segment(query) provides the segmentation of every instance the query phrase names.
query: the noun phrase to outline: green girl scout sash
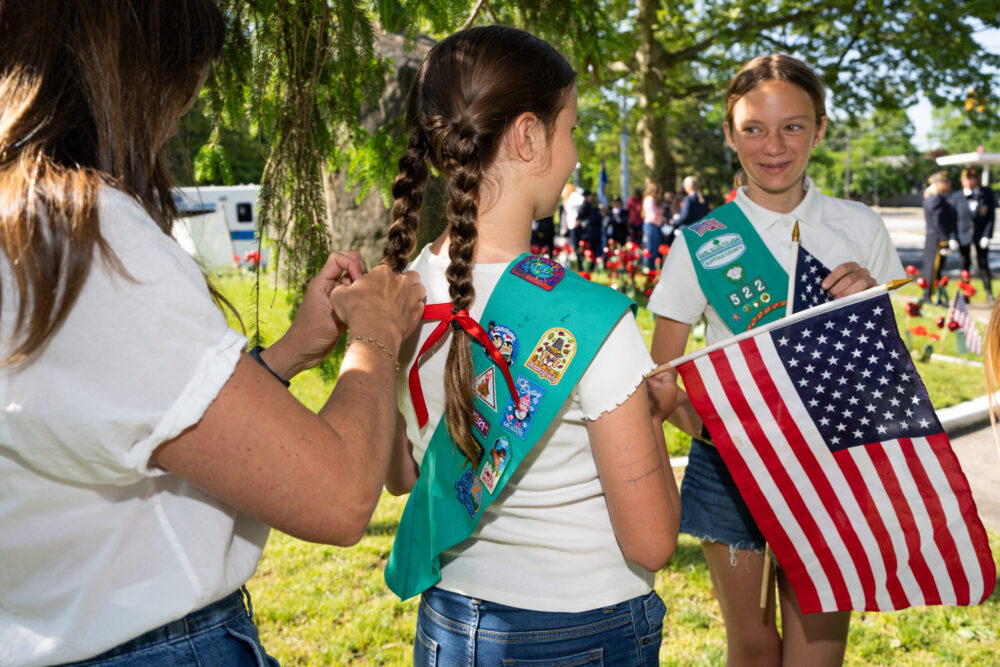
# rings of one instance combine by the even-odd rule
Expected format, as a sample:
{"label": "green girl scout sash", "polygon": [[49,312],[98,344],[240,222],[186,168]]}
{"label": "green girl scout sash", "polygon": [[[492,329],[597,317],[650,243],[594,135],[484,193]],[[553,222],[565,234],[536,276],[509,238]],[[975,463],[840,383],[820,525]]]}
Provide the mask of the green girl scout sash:
{"label": "green girl scout sash", "polygon": [[788,275],[772,254],[737,204],[731,202],[714,210],[709,217],[682,229],[699,283],[709,302],[734,334],[783,317],[787,308]]}
{"label": "green girl scout sash", "polygon": [[[441,334],[448,325],[462,327],[485,345],[471,342],[475,377],[471,390],[475,394],[474,437],[481,447],[479,460],[472,463],[455,447],[442,417],[428,446],[420,468],[420,475],[407,501],[385,571],[385,580],[391,590],[404,600],[419,594],[440,581],[440,554],[471,536],[488,505],[498,496],[517,467],[547,429],[623,312],[636,305],[616,291],[592,283],[549,259],[525,254],[512,261],[488,300],[482,319],[484,329],[464,312],[449,313],[450,303],[426,307],[425,319],[442,319]],[[411,394],[421,427],[427,419],[416,371],[422,352],[430,347],[425,343],[411,370]]]}

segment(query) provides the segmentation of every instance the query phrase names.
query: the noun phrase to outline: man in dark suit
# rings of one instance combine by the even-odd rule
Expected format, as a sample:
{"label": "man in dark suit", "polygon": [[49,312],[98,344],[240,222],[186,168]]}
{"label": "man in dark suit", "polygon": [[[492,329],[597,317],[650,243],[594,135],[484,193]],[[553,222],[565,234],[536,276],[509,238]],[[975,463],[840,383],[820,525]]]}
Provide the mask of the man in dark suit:
{"label": "man in dark suit", "polygon": [[949,240],[954,241],[953,245],[957,248],[956,228],[957,214],[948,196],[951,191],[951,185],[946,171],[939,171],[928,177],[929,186],[925,192],[923,207],[925,219],[925,243],[922,268],[922,274],[928,285],[924,288],[923,301],[929,303],[943,267],[943,256],[947,254],[949,247]]}
{"label": "man in dark suit", "polygon": [[995,221],[996,199],[994,191],[989,187],[981,184],[978,173],[974,167],[963,170],[962,175],[963,194],[972,213],[972,244],[975,249],[977,264],[979,268],[980,277],[983,281],[987,301],[992,303],[993,299],[991,284],[991,275],[988,258],[989,244],[993,234]]}

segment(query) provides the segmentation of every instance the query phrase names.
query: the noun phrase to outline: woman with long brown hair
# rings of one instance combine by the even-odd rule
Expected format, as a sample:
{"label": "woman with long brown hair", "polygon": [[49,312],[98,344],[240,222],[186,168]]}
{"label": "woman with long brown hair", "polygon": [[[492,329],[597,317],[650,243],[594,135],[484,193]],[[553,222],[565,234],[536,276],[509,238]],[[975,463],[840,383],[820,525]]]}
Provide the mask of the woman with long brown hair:
{"label": "woman with long brown hair", "polygon": [[[423,290],[413,274],[395,275],[384,267],[364,276],[357,253],[335,253],[309,285],[305,301],[288,332],[270,348],[245,353],[246,338],[229,328],[196,264],[170,236],[175,209],[163,154],[181,115],[190,107],[223,43],[223,17],[211,0],[6,0],[0,3],[0,309],[0,392],[3,396],[0,429],[0,664],[38,665],[81,661],[121,665],[268,664],[271,660],[260,646],[244,584],[253,575],[271,525],[300,538],[345,545],[359,540],[381,491],[395,428],[393,419],[395,354],[422,311]],[[335,390],[317,416],[285,391],[289,378],[326,357],[349,324],[352,337]]]}

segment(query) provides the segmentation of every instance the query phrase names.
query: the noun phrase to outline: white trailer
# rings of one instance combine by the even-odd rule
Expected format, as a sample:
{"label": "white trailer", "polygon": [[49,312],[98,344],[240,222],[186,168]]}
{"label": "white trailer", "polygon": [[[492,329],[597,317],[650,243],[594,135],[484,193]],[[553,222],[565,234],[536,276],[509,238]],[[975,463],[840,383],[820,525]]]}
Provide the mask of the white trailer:
{"label": "white trailer", "polygon": [[[256,234],[258,215],[258,197],[261,185],[240,185],[236,186],[198,186],[177,188],[174,192],[175,203],[182,216],[188,217],[190,234],[196,238],[200,230],[194,229],[198,216],[221,218],[221,222],[228,231],[229,239],[232,245],[232,252],[242,260],[248,251],[256,251],[260,246]],[[266,266],[269,259],[269,252],[267,248],[261,248],[261,264]],[[202,235],[211,233],[210,229],[205,228]]]}

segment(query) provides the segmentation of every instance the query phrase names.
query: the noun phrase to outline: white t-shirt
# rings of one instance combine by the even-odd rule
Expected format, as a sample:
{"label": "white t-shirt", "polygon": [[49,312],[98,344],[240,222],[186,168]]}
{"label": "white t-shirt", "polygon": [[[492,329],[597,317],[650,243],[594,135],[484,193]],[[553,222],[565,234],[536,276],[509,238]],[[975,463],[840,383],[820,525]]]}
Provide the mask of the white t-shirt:
{"label": "white t-shirt", "polygon": [[[511,606],[541,611],[578,612],[613,604],[650,592],[654,575],[626,560],[616,540],[584,422],[616,408],[638,388],[653,364],[631,312],[616,325],[549,427],[484,514],[473,536],[442,555],[442,579],[438,586],[450,591]],[[418,429],[406,379],[413,357],[438,322],[427,322],[404,345],[400,357],[400,403],[415,457],[419,464],[444,410],[444,369],[451,336],[444,337],[422,360],[419,373],[430,418],[423,429]],[[412,265],[427,289],[427,304],[450,301],[445,273],[449,259],[432,254],[426,246]],[[478,320],[507,264],[475,264],[472,276],[477,296],[469,313]],[[523,363],[536,341],[520,341],[516,364]]]}
{"label": "white t-shirt", "polygon": [[563,218],[566,224],[567,229],[575,229],[579,224],[579,212],[585,201],[583,194],[580,190],[573,190],[567,197],[563,205],[564,216]]}
{"label": "white t-shirt", "polygon": [[[2,665],[44,665],[87,658],[226,596],[253,576],[269,529],[155,465],[149,458],[155,447],[198,422],[234,369],[246,340],[227,326],[194,261],[132,199],[106,186],[100,198],[101,233],[134,281],[107,267],[97,250],[88,277],[64,324],[29,365],[0,373],[0,659]],[[7,355],[18,301],[6,258],[0,258],[0,279],[4,289],[0,346]]]}
{"label": "white t-shirt", "polygon": [[[745,187],[738,189],[735,201],[785,271],[790,270],[792,228],[799,221],[800,245],[831,270],[846,262],[855,261],[881,283],[905,277],[905,273],[890,236],[880,216],[863,204],[826,196],[817,191],[809,177],[804,180],[805,198],[794,210],[786,214],[773,212],[753,202],[746,196]],[[664,263],[661,277],[649,300],[648,309],[656,315],[693,324],[705,313],[708,325],[706,343],[711,344],[733,335],[706,298],[699,284],[684,234],[676,237]],[[779,252],[777,248],[788,248],[789,252]]]}

